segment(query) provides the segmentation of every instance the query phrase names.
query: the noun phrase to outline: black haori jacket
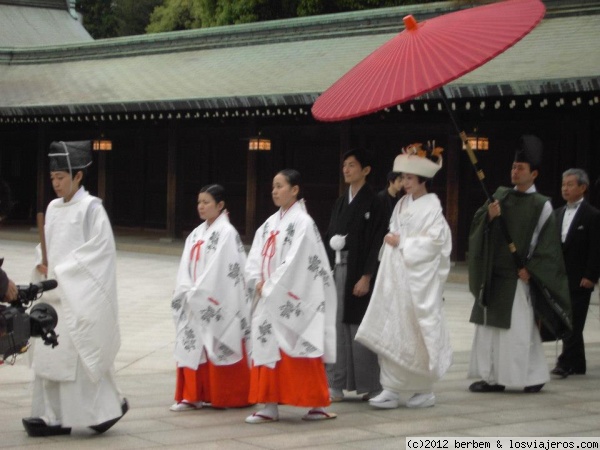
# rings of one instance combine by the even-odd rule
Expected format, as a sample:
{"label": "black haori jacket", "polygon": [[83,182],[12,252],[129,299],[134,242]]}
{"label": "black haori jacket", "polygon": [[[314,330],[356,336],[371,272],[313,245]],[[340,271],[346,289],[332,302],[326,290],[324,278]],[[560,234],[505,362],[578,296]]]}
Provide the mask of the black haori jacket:
{"label": "black haori jacket", "polygon": [[[343,322],[350,324],[360,324],[368,306],[378,266],[378,256],[388,225],[385,221],[381,202],[371,187],[365,183],[349,205],[348,200],[348,189],[337,200],[333,208],[331,219],[325,239],[326,246],[331,265],[334,268],[335,252],[329,247],[329,240],[336,234],[347,235],[345,248],[342,250],[348,251],[347,274],[344,297],[344,313]],[[367,274],[371,274],[370,292],[362,297],[357,297],[352,294],[354,286],[362,276]]]}

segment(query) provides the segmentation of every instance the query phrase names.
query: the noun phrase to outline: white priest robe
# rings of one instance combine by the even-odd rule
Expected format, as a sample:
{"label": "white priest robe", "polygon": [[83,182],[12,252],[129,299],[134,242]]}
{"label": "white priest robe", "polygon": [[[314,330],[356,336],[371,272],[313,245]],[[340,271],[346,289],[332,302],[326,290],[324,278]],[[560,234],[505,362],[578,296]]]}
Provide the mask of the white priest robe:
{"label": "white priest robe", "polygon": [[357,340],[378,354],[381,368],[381,383],[384,388],[396,392],[408,390],[415,392],[431,392],[433,382],[442,377],[452,363],[452,351],[443,310],[443,291],[450,267],[451,235],[438,198],[435,194],[426,194],[415,200],[409,195],[402,197],[395,206],[390,223],[390,232],[399,235],[400,243],[396,248],[384,243],[383,254],[370,303],[356,336]]}
{"label": "white priest robe", "polygon": [[92,426],[121,416],[121,397],[114,380],[114,361],[120,346],[116,277],[116,251],[111,225],[100,199],[91,196],[82,186],[69,202],[64,202],[62,198],[54,199],[47,208],[45,229],[48,263],[48,279],[56,279],[58,283],[57,289],[44,293],[44,300],[56,309],[58,316],[57,332],[59,345],[53,348],[36,339],[31,354],[31,364],[35,375],[32,413],[32,417],[42,417],[50,424],[61,424],[66,427]]}
{"label": "white priest robe", "polygon": [[243,343],[249,334],[249,319],[250,307],[244,277],[244,271],[246,256],[243,244],[236,229],[230,224],[227,212],[223,211],[210,226],[205,222],[198,226],[187,238],[178,272],[176,286],[172,302],[172,308],[176,331],[176,340],[174,354],[178,367],[186,367],[196,370],[199,365],[207,362],[207,358],[215,365],[231,365],[243,359]]}
{"label": "white priest robe", "polygon": [[254,288],[258,282],[264,280],[261,298],[256,298],[251,327],[251,356],[255,366],[265,366],[273,368],[280,359],[280,350],[292,357],[322,358],[324,363],[334,363],[336,358],[335,331],[335,319],[337,300],[332,273],[324,246],[316,225],[305,209],[304,201],[297,201],[285,212],[279,211],[270,217],[256,232],[246,266],[246,276],[251,294],[254,298]]}

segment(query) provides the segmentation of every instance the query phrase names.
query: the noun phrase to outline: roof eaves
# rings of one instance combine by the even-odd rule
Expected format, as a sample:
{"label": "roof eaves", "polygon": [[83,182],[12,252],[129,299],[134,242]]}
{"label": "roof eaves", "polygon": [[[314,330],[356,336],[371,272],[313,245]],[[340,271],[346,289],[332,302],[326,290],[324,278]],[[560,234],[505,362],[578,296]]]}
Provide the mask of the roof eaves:
{"label": "roof eaves", "polygon": [[222,97],[218,98],[190,99],[134,102],[105,104],[87,104],[40,106],[29,106],[0,108],[0,117],[7,117],[76,115],[87,114],[109,114],[155,112],[191,111],[204,110],[212,110],[236,108],[257,108],[279,106],[300,106],[311,105],[319,95],[316,93],[308,93],[304,94],[282,94],[251,96]]}
{"label": "roof eaves", "polygon": [[[318,91],[310,93],[281,94],[250,96],[241,96],[170,100],[90,104],[88,103],[63,105],[10,107],[0,108],[0,116],[7,117],[78,115],[87,114],[120,114],[130,113],[217,110],[240,108],[255,108],[297,106],[311,106],[320,94]],[[446,85],[444,89],[449,99],[456,100],[495,98],[505,98],[512,99],[519,96],[530,96],[570,94],[589,92],[600,92],[600,76],[596,77],[537,81],[526,81],[492,84],[471,84],[467,85],[453,84]],[[418,97],[413,102],[433,101],[440,100],[440,94],[434,91]]]}

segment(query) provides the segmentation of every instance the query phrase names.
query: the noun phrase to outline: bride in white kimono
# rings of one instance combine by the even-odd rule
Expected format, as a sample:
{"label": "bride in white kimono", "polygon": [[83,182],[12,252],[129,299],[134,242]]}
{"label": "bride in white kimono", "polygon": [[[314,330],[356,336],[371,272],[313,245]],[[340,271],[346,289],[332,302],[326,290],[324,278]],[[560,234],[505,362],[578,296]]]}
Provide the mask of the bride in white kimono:
{"label": "bride in white kimono", "polygon": [[452,361],[452,352],[443,311],[443,289],[450,269],[451,236],[449,227],[444,217],[439,199],[436,195],[427,192],[426,182],[441,168],[441,148],[434,149],[433,155],[437,156],[438,164],[418,154],[426,152],[416,143],[395,159],[393,170],[403,174],[403,187],[406,193],[395,206],[390,223],[390,233],[386,235],[379,270],[370,304],[356,336],[357,340],[378,354],[381,371],[380,378],[383,389],[381,394],[369,401],[372,407],[387,409],[396,408],[400,405],[400,392],[405,391],[416,393],[406,402],[407,407],[426,407],[434,405],[433,383],[444,375]]}
{"label": "bride in white kimono", "polygon": [[251,330],[252,358],[253,363],[249,398],[252,403],[266,403],[265,408],[246,418],[246,422],[252,424],[272,422],[279,420],[278,404],[313,407],[303,416],[303,420],[320,420],[336,418],[335,414],[327,412],[322,408],[330,404],[328,387],[324,363],[335,363],[336,351],[335,338],[336,292],[328,258],[317,227],[306,211],[300,192],[300,175],[296,170],[286,169],[274,176],[272,195],[275,205],[281,208],[257,230],[247,261],[246,276],[249,287],[255,299]]}
{"label": "bride in white kimono", "polygon": [[203,221],[187,238],[180,264],[172,305],[172,309],[176,330],[175,357],[177,364],[177,383],[175,397],[176,403],[169,409],[176,412],[201,408],[203,403],[211,403],[213,407],[239,407],[248,405],[248,394],[250,374],[245,347],[245,342],[250,333],[249,322],[250,307],[244,277],[246,258],[245,249],[237,231],[231,224],[225,209],[224,188],[216,183],[202,188],[198,196],[198,214]]}

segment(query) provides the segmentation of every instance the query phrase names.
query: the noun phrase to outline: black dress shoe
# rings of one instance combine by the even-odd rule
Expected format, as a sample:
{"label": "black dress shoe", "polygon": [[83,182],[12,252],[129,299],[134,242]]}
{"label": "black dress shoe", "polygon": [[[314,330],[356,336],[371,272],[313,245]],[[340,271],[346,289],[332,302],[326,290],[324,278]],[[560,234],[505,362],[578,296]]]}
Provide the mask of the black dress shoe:
{"label": "black dress shoe", "polygon": [[129,408],[128,404],[127,399],[123,399],[122,404],[122,415],[114,419],[109,420],[100,424],[94,426],[90,426],[91,429],[99,433],[104,433],[114,425],[125,415]]}
{"label": "black dress shoe", "polygon": [[496,392],[501,392],[505,390],[505,386],[498,384],[492,385],[482,380],[473,383],[469,386],[469,391],[479,393]]}
{"label": "black dress shoe", "polygon": [[544,384],[539,384],[537,385],[527,386],[524,388],[524,392],[527,393],[535,393],[539,392],[543,388]]}
{"label": "black dress shoe", "polygon": [[66,428],[59,425],[50,426],[46,424],[46,423],[43,419],[30,417],[31,418],[23,418],[22,421],[24,427],[27,433],[30,437],[41,437],[48,436],[67,435],[71,433],[71,428]]}
{"label": "black dress shoe", "polygon": [[572,369],[564,368],[560,366],[556,366],[551,372],[551,374],[559,377],[564,379],[575,372]]}

